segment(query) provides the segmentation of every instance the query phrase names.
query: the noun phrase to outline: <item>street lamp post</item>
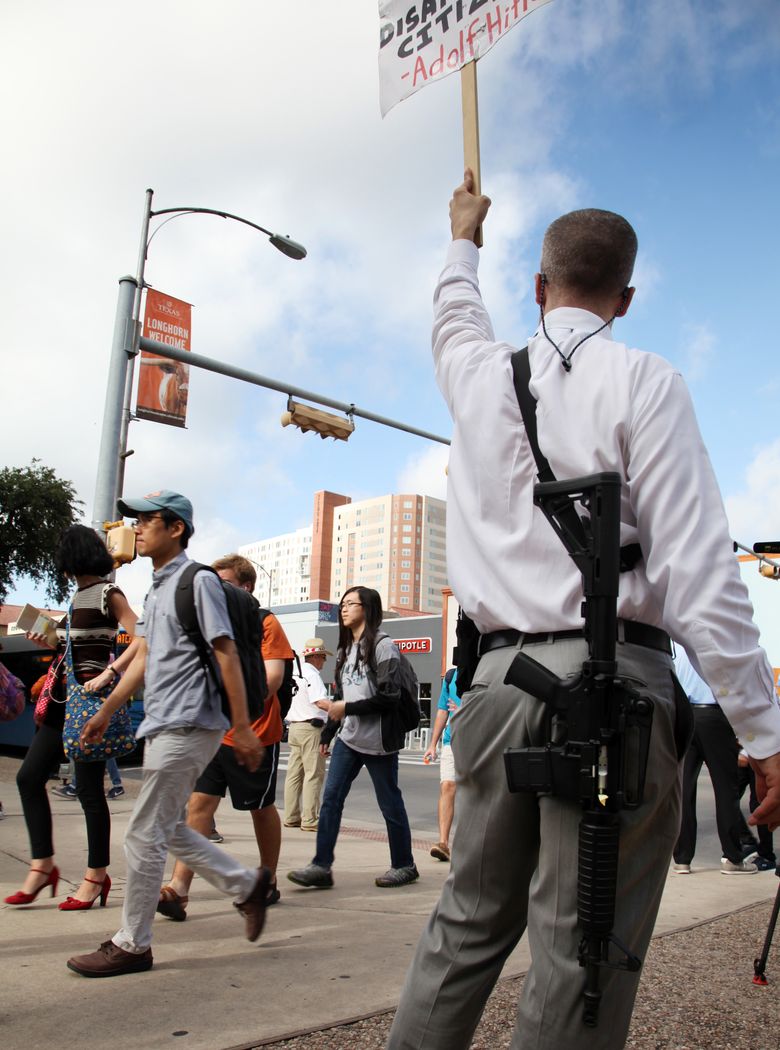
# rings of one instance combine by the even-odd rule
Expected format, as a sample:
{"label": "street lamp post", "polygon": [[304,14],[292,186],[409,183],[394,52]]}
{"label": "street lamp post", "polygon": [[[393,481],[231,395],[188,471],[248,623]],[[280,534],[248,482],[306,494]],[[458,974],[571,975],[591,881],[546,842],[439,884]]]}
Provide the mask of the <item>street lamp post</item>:
{"label": "street lamp post", "polygon": [[257,561],[253,558],[247,558],[246,554],[242,554],[241,557],[246,559],[249,563],[262,572],[268,577],[268,608],[271,609],[271,593],[274,583],[274,571],[273,569],[269,572],[265,565],[261,565],[259,561]]}
{"label": "street lamp post", "polygon": [[[131,411],[134,360],[139,352],[141,303],[145,280],[145,266],[150,242],[162,225],[181,215],[192,214],[208,214],[242,223],[266,235],[275,248],[290,258],[300,260],[306,257],[306,248],[284,235],[276,234],[240,216],[214,209],[190,206],[152,210],[153,190],[147,188],[136,275],[121,278],[117,305],[101,436],[93,514],[93,528],[102,531],[104,523],[116,518],[116,502],[123,489],[125,459],[128,455],[127,442]],[[162,215],[169,216],[149,235],[151,219]]]}
{"label": "street lamp post", "polygon": [[256,562],[252,559],[247,558],[248,561],[258,569],[259,569],[264,573],[268,580],[268,608],[270,609],[272,602],[273,571],[273,568],[269,571],[262,565]]}

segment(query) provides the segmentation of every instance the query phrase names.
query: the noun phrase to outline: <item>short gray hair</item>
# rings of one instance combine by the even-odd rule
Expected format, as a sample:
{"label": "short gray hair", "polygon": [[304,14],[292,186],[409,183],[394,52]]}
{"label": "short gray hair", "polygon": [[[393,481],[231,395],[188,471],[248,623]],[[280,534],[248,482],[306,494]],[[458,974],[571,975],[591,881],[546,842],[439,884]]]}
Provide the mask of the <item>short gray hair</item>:
{"label": "short gray hair", "polygon": [[583,209],[568,213],[555,220],[548,228],[543,241],[541,271],[550,282],[581,294],[619,294],[629,284],[633,270],[638,244],[636,233],[626,219],[613,212],[597,209]]}

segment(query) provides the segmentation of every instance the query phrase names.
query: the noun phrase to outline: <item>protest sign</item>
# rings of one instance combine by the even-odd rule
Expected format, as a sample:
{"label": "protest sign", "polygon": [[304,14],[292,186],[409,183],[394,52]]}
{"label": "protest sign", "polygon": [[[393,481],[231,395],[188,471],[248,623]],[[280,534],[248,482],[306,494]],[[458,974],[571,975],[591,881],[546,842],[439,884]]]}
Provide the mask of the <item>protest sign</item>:
{"label": "protest sign", "polygon": [[[140,360],[140,373],[137,396],[136,413],[138,418],[185,428],[188,391],[189,367],[177,361],[156,356],[143,350]],[[146,295],[143,336],[152,340],[189,351],[191,347],[191,305],[149,288]]]}
{"label": "protest sign", "polygon": [[380,72],[380,109],[383,117],[397,103],[432,81],[442,78],[483,56],[491,47],[528,14],[550,2],[549,0],[396,0],[379,0],[380,30],[379,68]]}

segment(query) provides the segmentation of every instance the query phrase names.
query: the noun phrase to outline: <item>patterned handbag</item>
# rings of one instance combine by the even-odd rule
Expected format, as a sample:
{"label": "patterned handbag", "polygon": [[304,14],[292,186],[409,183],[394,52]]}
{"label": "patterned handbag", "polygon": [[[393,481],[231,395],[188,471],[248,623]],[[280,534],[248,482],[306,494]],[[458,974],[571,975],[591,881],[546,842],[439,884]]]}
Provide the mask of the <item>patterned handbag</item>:
{"label": "patterned handbag", "polygon": [[66,756],[78,762],[103,761],[109,758],[119,758],[132,752],[136,745],[128,708],[126,705],[114,714],[101,741],[95,744],[81,743],[80,738],[81,731],[86,722],[99,711],[104,701],[112,691],[114,685],[109,685],[96,692],[87,691],[85,687],[77,682],[74,671],[69,633],[70,621],[69,615],[67,631],[65,656],[67,680],[65,718],[63,732],[63,744]]}
{"label": "patterned handbag", "polygon": [[38,695],[33,715],[34,722],[38,725],[42,725],[50,704],[54,702],[65,702],[61,700],[57,700],[56,693],[65,653],[61,654],[53,659],[47,671],[43,685]]}

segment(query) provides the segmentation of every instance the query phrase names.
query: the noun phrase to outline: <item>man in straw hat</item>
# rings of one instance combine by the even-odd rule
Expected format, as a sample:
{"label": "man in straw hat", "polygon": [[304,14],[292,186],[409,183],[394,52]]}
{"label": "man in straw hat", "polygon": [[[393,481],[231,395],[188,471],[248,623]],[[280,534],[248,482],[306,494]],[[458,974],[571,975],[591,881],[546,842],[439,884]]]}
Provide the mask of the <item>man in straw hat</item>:
{"label": "man in straw hat", "polygon": [[286,827],[299,827],[305,831],[317,832],[320,798],[325,775],[325,749],[320,748],[320,734],[326,723],[329,703],[321,672],[327,657],[332,655],[325,647],[322,639],[316,637],[306,641],[302,651],[304,662],[302,667],[303,677],[298,679],[298,692],[294,695],[288,716],[289,728],[288,740],[290,749],[284,796],[284,821]]}

